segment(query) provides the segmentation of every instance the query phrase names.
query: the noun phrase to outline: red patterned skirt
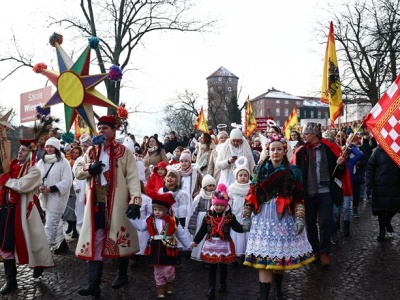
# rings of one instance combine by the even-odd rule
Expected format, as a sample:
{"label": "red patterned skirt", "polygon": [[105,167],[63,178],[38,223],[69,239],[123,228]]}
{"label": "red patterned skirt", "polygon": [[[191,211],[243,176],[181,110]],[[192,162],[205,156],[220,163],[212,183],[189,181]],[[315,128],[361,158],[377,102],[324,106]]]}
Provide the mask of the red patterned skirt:
{"label": "red patterned skirt", "polygon": [[218,238],[212,238],[205,241],[202,249],[200,257],[204,262],[209,263],[220,263],[227,264],[235,262],[237,260],[235,252],[235,247],[233,242],[231,241],[222,240]]}

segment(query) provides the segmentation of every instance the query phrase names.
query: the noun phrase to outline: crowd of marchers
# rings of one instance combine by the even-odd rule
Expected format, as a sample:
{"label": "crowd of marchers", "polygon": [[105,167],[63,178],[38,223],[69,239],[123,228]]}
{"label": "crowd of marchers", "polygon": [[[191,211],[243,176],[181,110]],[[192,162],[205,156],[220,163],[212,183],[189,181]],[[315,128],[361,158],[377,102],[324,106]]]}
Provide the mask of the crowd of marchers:
{"label": "crowd of marchers", "polygon": [[390,220],[400,209],[400,169],[377,143],[371,134],[364,128],[350,128],[322,130],[320,124],[309,122],[300,131],[292,131],[287,140],[279,126],[269,125],[267,132],[255,132],[247,139],[239,127],[228,132],[220,125],[216,134],[202,133],[198,135],[181,133],[179,137],[173,131],[161,144],[157,135],[147,136],[139,143],[133,134],[127,134],[122,143],[115,139],[120,124],[113,115],[100,117],[97,124],[98,136],[83,135],[70,143],[46,133],[36,139],[21,139],[17,157],[0,177],[0,253],[4,262],[5,282],[0,291],[2,295],[13,293],[18,287],[17,265],[28,264],[33,271],[33,278],[39,278],[47,268],[54,267],[53,255],[66,255],[70,247],[68,240],[76,239],[75,257],[89,262],[88,286],[76,292],[81,296],[100,296],[104,259],[118,259],[118,271],[111,287],[117,289],[129,284],[128,267],[138,265],[141,260],[154,269],[154,290],[157,298],[164,298],[175,291],[175,269],[181,267],[181,253],[190,252],[191,259],[198,260],[208,274],[208,298],[213,299],[217,293],[227,293],[228,264],[244,265],[256,269],[259,276],[259,292],[261,299],[267,299],[274,283],[275,299],[284,299],[282,285],[285,272],[303,267],[310,263],[319,263],[322,268],[329,269],[331,254],[340,234],[351,239],[351,219],[360,217],[358,209],[362,201],[372,201],[372,214],[378,216],[379,234],[376,239],[383,243],[387,234],[394,231]]}

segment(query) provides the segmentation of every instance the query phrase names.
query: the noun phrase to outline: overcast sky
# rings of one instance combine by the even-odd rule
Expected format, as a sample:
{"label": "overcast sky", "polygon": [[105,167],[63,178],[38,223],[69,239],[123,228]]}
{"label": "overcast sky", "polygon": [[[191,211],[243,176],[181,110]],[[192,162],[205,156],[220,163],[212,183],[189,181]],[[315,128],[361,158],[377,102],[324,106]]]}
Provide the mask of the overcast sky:
{"label": "overcast sky", "polygon": [[[220,67],[223,66],[239,77],[239,105],[244,102],[248,95],[253,98],[265,92],[272,87],[297,96],[319,96],[325,46],[325,40],[316,37],[316,26],[323,20],[327,20],[325,27],[328,34],[329,16],[325,1],[311,0],[286,0],[276,1],[254,0],[239,1],[233,0],[198,0],[201,10],[220,19],[214,34],[183,33],[179,32],[149,35],[145,41],[147,49],[140,49],[135,54],[134,67],[139,70],[130,73],[122,78],[135,88],[122,90],[122,100],[129,106],[141,103],[139,110],[154,112],[150,114],[137,114],[129,119],[130,131],[139,137],[155,133],[163,134],[163,130],[159,125],[162,107],[167,100],[175,98],[176,94],[189,90],[199,94],[199,107],[207,105],[207,77]],[[68,15],[75,11],[80,14],[79,1],[54,1],[46,0],[36,1],[23,0],[8,2],[8,8],[0,20],[0,26],[3,40],[1,44],[2,54],[9,48],[13,49],[11,37],[14,32],[22,49],[32,50],[34,63],[41,62],[57,67],[55,51],[48,43],[48,38],[53,31],[60,32],[68,40],[68,31],[57,27],[48,28],[49,20],[48,16],[64,12]],[[34,73],[28,68],[23,68],[0,85],[1,92],[0,102],[9,108],[11,102],[19,113],[19,94],[44,87],[46,81],[44,77]],[[73,45],[63,44],[62,46],[66,51],[86,46],[86,40],[81,39]],[[63,118],[62,103],[52,107],[52,113]],[[1,64],[0,74],[4,75],[13,66],[9,64]],[[105,109],[95,109],[99,114],[105,114]],[[91,66],[91,75],[98,72]],[[106,94],[100,85],[99,90]]]}

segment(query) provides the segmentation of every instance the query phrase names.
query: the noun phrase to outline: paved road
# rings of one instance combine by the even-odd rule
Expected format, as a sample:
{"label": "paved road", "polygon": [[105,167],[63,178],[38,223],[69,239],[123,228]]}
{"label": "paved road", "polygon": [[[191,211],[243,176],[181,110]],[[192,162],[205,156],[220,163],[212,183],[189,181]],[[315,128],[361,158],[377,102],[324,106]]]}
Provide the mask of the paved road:
{"label": "paved road", "polygon": [[[377,242],[378,228],[377,218],[372,216],[369,203],[364,203],[360,210],[361,218],[352,220],[351,229],[351,237],[347,238],[341,236],[339,244],[333,246],[332,263],[330,270],[324,270],[317,264],[312,264],[301,269],[286,273],[283,285],[285,299],[289,300],[308,299],[312,300],[323,299],[400,299],[400,261],[399,248],[400,216],[396,215],[393,220],[394,234],[382,243]],[[41,279],[33,279],[31,275],[32,271],[25,267],[18,267],[18,290],[2,299],[80,299],[76,291],[87,286],[87,266],[85,262],[74,257],[72,249],[76,246],[74,242],[70,240],[71,251],[63,255],[55,256],[56,267],[44,272]],[[117,272],[117,262],[112,260],[106,260],[104,266],[101,299],[156,299],[152,269],[144,264],[129,270],[130,284],[116,291],[111,289],[111,284]],[[205,295],[208,287],[207,272],[200,263],[184,257],[182,261],[182,267],[178,269],[175,295],[166,299],[206,299]],[[235,268],[230,266],[228,270],[228,291],[226,295],[219,296],[215,299],[236,299],[250,300],[259,298],[258,274],[256,270],[251,268],[242,266]],[[4,280],[4,270],[0,265],[0,285]],[[270,295],[271,300],[273,296],[273,290]]]}

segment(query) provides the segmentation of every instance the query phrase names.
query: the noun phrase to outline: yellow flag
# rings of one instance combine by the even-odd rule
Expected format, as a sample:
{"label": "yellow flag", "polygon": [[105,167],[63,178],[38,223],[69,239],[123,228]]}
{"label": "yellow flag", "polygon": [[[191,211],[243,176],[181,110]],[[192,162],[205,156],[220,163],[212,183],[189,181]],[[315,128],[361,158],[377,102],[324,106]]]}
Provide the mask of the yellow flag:
{"label": "yellow flag", "polygon": [[204,132],[209,133],[208,124],[207,126],[207,121],[204,114],[203,107],[202,107],[198,116],[196,122],[194,126],[195,129]]}
{"label": "yellow flag", "polygon": [[244,133],[247,138],[249,138],[256,128],[257,127],[257,123],[251,105],[249,95],[247,101],[247,106],[245,116],[245,128]]}
{"label": "yellow flag", "polygon": [[323,72],[323,77],[321,93],[321,102],[329,104],[330,117],[331,125],[334,126],[334,122],[340,115],[341,111],[343,107],[341,85],[338,65],[335,46],[335,41],[333,28],[333,24],[331,21],[326,51]]}
{"label": "yellow flag", "polygon": [[289,140],[291,131],[296,130],[294,131],[298,131],[299,124],[298,123],[298,118],[297,105],[293,110],[291,114],[290,114],[283,127],[283,131],[287,140]]}

